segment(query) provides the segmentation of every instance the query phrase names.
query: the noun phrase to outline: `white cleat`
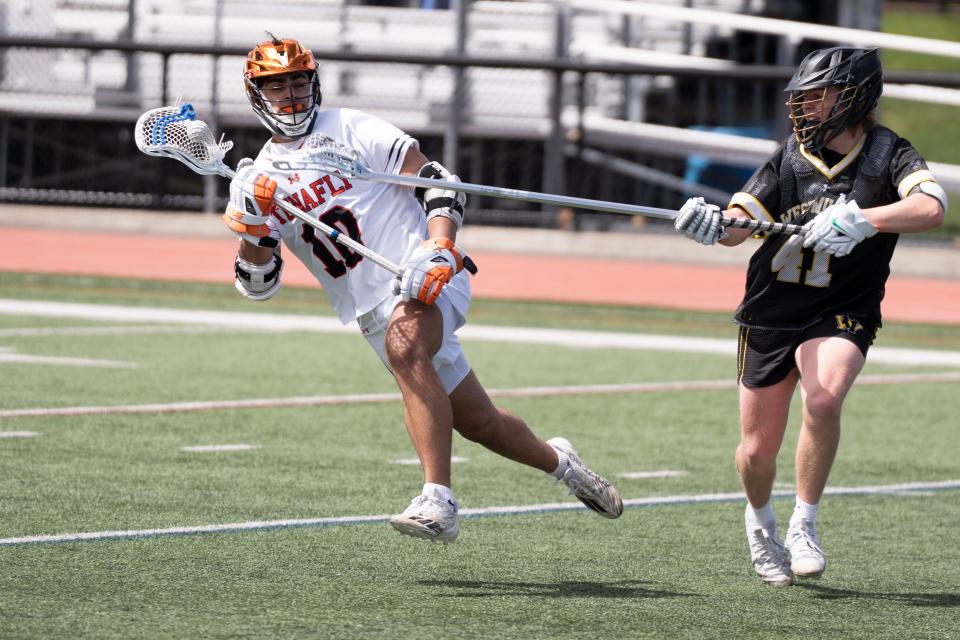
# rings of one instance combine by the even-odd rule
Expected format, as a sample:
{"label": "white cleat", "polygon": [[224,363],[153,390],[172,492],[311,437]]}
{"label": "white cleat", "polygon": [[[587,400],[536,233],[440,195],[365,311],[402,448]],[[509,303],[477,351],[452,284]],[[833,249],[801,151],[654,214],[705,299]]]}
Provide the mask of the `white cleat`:
{"label": "white cleat", "polygon": [[591,471],[579,458],[576,450],[569,441],[561,437],[550,438],[547,443],[557,451],[562,460],[566,460],[567,468],[560,479],[570,490],[570,494],[575,496],[586,506],[604,517],[612,519],[618,518],[622,514],[623,504],[618,492],[610,482]]}
{"label": "white cleat", "polygon": [[786,548],[778,541],[775,528],[772,532],[762,528],[756,528],[747,532],[752,562],[756,573],[764,582],[772,586],[781,587],[790,586],[793,582],[793,574],[790,567],[790,560]]}
{"label": "white cleat", "polygon": [[800,520],[791,524],[785,539],[785,544],[791,555],[791,569],[796,576],[806,578],[818,578],[824,573],[826,562],[826,556],[821,547],[814,523],[808,520]]}
{"label": "white cleat", "polygon": [[446,501],[424,495],[415,496],[406,509],[401,513],[391,518],[390,523],[396,530],[402,534],[434,541],[449,543],[455,541],[459,533],[458,513],[459,509],[458,503],[452,499]]}

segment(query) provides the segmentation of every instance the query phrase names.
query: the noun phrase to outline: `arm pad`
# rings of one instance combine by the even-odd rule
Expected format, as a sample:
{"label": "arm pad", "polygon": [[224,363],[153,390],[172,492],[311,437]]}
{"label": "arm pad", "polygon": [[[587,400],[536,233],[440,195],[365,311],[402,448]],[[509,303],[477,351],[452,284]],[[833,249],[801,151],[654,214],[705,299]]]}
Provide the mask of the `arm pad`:
{"label": "arm pad", "polygon": [[945,215],[948,208],[948,196],[942,187],[936,182],[928,180],[917,184],[911,192],[920,192],[936,199],[940,203]]}
{"label": "arm pad", "polygon": [[424,208],[427,221],[437,216],[445,217],[453,221],[458,230],[462,224],[466,199],[465,194],[444,187],[444,182],[451,183],[460,183],[459,177],[452,174],[439,163],[434,161],[423,165],[418,172],[418,177],[434,179],[438,181],[437,187],[426,188],[422,187],[416,188],[414,194]]}
{"label": "arm pad", "polygon": [[283,266],[283,261],[279,254],[274,252],[270,262],[260,265],[252,263],[237,256],[235,263],[235,289],[247,298],[256,301],[261,301],[269,299],[279,291],[281,284],[280,278]]}

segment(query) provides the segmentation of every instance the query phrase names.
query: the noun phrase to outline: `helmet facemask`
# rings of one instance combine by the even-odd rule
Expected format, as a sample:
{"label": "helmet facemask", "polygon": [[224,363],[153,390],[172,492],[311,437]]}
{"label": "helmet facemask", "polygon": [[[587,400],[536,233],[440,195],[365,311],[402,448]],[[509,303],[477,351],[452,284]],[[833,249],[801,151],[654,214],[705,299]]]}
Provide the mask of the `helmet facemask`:
{"label": "helmet facemask", "polygon": [[251,105],[259,119],[274,133],[290,138],[298,138],[308,134],[318,106],[321,100],[319,81],[316,72],[309,74],[299,73],[278,75],[259,80],[246,80],[247,92]]}
{"label": "helmet facemask", "polygon": [[[852,124],[850,115],[856,102],[858,85],[845,85],[836,93],[830,92],[828,87],[790,92],[787,102],[788,112],[797,140],[808,150],[814,152],[820,150]],[[827,103],[835,96],[832,106],[827,110]]]}
{"label": "helmet facemask", "polygon": [[298,138],[308,134],[316,117],[322,98],[317,68],[311,52],[295,40],[287,39],[281,40],[270,34],[271,39],[256,46],[246,57],[244,76],[246,94],[253,110],[262,123],[275,134],[287,138]]}

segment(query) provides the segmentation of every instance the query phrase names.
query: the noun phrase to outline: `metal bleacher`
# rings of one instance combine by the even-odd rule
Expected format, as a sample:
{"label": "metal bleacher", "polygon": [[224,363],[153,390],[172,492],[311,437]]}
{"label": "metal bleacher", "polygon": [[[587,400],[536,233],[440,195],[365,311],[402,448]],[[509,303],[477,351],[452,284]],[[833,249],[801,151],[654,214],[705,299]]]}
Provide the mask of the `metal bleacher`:
{"label": "metal bleacher", "polygon": [[[268,3],[239,0],[224,3],[218,30],[215,3],[207,0],[139,0],[134,4],[132,39],[128,29],[130,13],[128,0],[32,0],[26,16],[11,6],[0,26],[7,34],[108,42],[122,40],[153,44],[247,46],[262,39],[267,29],[281,36],[299,38],[316,51],[443,54],[456,50],[454,12],[359,5],[341,0],[280,0]],[[0,81],[0,108],[7,112],[44,113],[83,118],[125,118],[160,103],[163,96],[181,96],[206,112],[212,108],[215,88],[218,117],[227,124],[253,124],[239,81],[241,58],[186,55],[171,55],[166,72],[166,87],[161,87],[163,60],[158,54],[85,51],[81,49],[33,50],[7,50],[5,73]],[[325,104],[367,110],[415,133],[438,133],[444,129],[454,76],[447,66],[320,61]],[[536,70],[477,68],[466,71],[468,89],[462,130],[470,135],[542,138],[548,129],[550,73]],[[516,57],[533,60],[554,58],[557,50],[555,19],[558,3],[481,0],[471,4],[464,52],[470,55]],[[637,45],[666,54],[686,52],[682,27],[670,22],[633,20],[627,36],[622,22],[603,15],[576,14],[570,22],[569,52],[600,51],[607,46]],[[738,12],[753,3],[740,0],[703,0],[693,5]],[[594,94],[603,109],[604,96],[612,96],[615,80],[598,79]],[[666,5],[688,5],[682,0],[668,0]],[[29,73],[10,73],[16,69],[29,69]]]}
{"label": "metal bleacher", "polygon": [[[262,133],[247,104],[241,83],[242,55],[268,31],[305,42],[318,57],[325,106],[356,108],[380,116],[422,140],[438,158],[451,150],[462,162],[461,175],[470,182],[506,184],[529,190],[564,192],[567,174],[580,192],[599,199],[656,201],[669,206],[691,187],[680,175],[692,155],[741,168],[763,161],[783,125],[777,77],[758,82],[743,65],[793,65],[796,45],[808,38],[926,52],[932,48],[960,59],[960,44],[847,28],[764,18],[768,0],[478,0],[470,2],[463,42],[458,40],[457,11],[372,6],[357,0],[24,0],[0,4],[0,33],[8,42],[0,52],[0,138],[12,151],[0,154],[0,185],[14,183],[20,191],[6,197],[27,198],[22,189],[48,185],[61,191],[79,188],[56,172],[57,161],[32,169],[33,145],[55,146],[67,155],[85,152],[88,142],[111,127],[125,127],[144,111],[180,97],[196,106],[200,115],[236,140],[236,151],[257,144]],[[155,190],[154,202],[165,203],[166,194],[189,190],[194,182],[160,184],[146,167],[133,187],[118,183],[103,160],[99,188],[110,192]],[[960,99],[955,89],[890,84],[890,91],[914,99],[956,104]],[[59,120],[77,134],[68,147],[31,123],[44,117]],[[934,167],[943,184],[960,190],[960,165]],[[591,66],[559,75],[550,69],[522,68],[522,64],[557,64]],[[632,163],[629,182],[611,180],[612,161]],[[57,46],[24,47],[10,38],[47,38]],[[486,59],[488,64],[458,68],[450,57]],[[101,120],[85,135],[75,120]],[[122,51],[102,46],[113,42],[148,50]],[[458,111],[454,98],[461,77],[464,103]],[[230,55],[214,55],[211,48],[228,47]],[[77,41],[77,48],[62,48],[64,41]],[[754,43],[737,51],[737,40]]]}

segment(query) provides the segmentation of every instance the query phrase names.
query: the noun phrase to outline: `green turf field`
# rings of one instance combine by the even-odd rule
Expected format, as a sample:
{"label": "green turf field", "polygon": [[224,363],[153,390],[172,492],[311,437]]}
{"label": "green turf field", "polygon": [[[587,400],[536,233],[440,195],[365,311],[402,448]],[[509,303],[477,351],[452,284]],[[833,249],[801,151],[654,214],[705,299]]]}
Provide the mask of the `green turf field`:
{"label": "green turf field", "polygon": [[[742,500],[708,497],[739,492],[732,456],[737,440],[737,400],[734,388],[500,398],[543,436],[564,435],[576,443],[587,463],[616,483],[629,506],[620,520],[610,522],[581,509],[467,517],[457,544],[445,546],[400,537],[382,520],[321,526],[301,520],[389,515],[401,509],[420,487],[419,467],[392,462],[414,457],[397,401],[311,406],[14,417],[16,410],[226,401],[394,392],[391,379],[359,335],[313,331],[261,331],[193,321],[159,321],[164,309],[261,314],[264,327],[277,327],[283,317],[332,317],[316,291],[288,289],[268,304],[246,303],[228,287],[0,274],[0,298],[153,309],[140,323],[83,318],[75,306],[26,316],[0,312],[0,432],[32,432],[34,437],[0,437],[0,540],[27,539],[0,547],[0,638],[400,638],[959,638],[960,489],[833,495],[825,499],[819,522],[829,560],[825,578],[786,589],[768,588],[752,575],[742,527]],[[960,481],[957,381],[907,381],[857,386],[846,404],[844,437],[830,485],[845,488]],[[463,339],[466,352],[484,384],[493,389],[693,381],[732,381],[735,365],[732,354],[572,346],[576,332],[563,344],[532,344]],[[734,340],[728,316],[655,310],[476,301],[470,324],[497,327],[517,326]],[[539,472],[519,467],[459,438],[454,441],[454,487],[464,509],[577,503]],[[888,324],[877,346],[960,352],[960,327]],[[28,542],[33,536],[234,524],[286,520],[273,528],[52,543]],[[956,373],[960,367],[870,363],[863,380],[879,375]],[[779,488],[790,492],[797,424],[793,424],[781,455]],[[250,444],[250,451],[188,452],[183,447]],[[620,474],[666,470],[684,475],[630,480]],[[676,503],[641,506],[628,502],[668,496]],[[774,505],[783,520],[793,506],[786,496]],[[41,358],[95,359],[106,367]]]}

